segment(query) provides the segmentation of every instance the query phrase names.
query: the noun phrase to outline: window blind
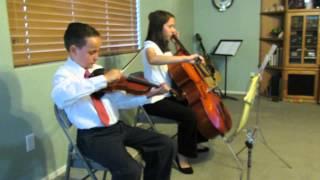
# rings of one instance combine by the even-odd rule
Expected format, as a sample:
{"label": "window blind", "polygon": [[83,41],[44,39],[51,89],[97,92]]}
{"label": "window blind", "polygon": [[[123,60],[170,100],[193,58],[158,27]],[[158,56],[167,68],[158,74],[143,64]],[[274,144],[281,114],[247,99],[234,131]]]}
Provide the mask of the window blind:
{"label": "window blind", "polygon": [[8,12],[14,63],[14,66],[23,66],[42,63],[57,61],[66,59],[67,55],[64,48],[63,39],[64,32],[70,22],[81,22],[89,24],[96,28],[100,32],[102,39],[101,55],[110,55],[133,52],[138,49],[137,14],[137,9],[136,0],[71,0],[7,0],[7,6]]}

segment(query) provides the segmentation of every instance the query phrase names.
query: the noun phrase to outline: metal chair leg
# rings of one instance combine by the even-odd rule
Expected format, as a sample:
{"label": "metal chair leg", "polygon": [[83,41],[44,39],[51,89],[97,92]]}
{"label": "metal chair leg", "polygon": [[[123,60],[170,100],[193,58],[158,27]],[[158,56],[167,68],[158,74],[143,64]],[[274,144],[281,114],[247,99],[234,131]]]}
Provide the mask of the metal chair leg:
{"label": "metal chair leg", "polygon": [[66,170],[64,179],[67,180],[69,180],[70,176],[70,164],[69,162],[66,166]]}
{"label": "metal chair leg", "polygon": [[72,163],[71,160],[72,162],[72,157],[70,157],[71,155],[70,156],[71,153],[69,152],[72,152],[72,148],[69,144],[68,150],[68,154],[66,168],[65,176],[65,180],[69,180],[70,176],[70,173],[71,167],[70,167]]}
{"label": "metal chair leg", "polygon": [[98,180],[95,174],[97,170],[95,170],[88,166],[88,164],[84,163],[82,164],[86,167],[88,175],[83,178],[84,179],[89,178],[87,177],[91,177],[92,180]]}
{"label": "metal chair leg", "polygon": [[103,180],[106,180],[107,175],[107,171],[104,171],[103,176]]}

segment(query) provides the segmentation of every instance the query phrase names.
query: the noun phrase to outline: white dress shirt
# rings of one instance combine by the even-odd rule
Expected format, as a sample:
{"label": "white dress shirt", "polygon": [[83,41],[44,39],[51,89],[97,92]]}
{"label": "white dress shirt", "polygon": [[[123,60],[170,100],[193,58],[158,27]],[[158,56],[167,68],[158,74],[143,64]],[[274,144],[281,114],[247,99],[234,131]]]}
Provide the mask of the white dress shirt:
{"label": "white dress shirt", "polygon": [[[85,69],[79,65],[70,58],[59,68],[55,74],[53,80],[53,88],[51,94],[53,101],[59,108],[64,109],[70,121],[79,129],[87,129],[97,127],[102,127],[104,126],[100,120],[92,102],[90,95],[95,92],[107,86],[107,81],[103,75],[96,76],[88,79],[84,78]],[[151,102],[146,96],[137,96],[129,95],[122,91],[114,91],[116,92],[107,93],[101,98],[110,119],[109,125],[112,125],[118,122],[119,118],[119,109],[128,109]],[[91,72],[94,70],[102,67],[98,65],[94,65],[89,71]]]}
{"label": "white dress shirt", "polygon": [[[145,79],[155,84],[160,84],[165,83],[169,85],[171,88],[171,79],[168,72],[168,66],[167,64],[161,65],[151,65],[148,61],[146,51],[149,48],[153,48],[157,56],[158,55],[163,55],[172,56],[172,53],[170,52],[162,52],[162,51],[157,44],[152,41],[145,41],[144,44],[143,56],[144,74]],[[161,96],[153,97],[152,100],[153,102],[156,101],[163,99],[165,97],[170,96],[170,94],[168,93]]]}

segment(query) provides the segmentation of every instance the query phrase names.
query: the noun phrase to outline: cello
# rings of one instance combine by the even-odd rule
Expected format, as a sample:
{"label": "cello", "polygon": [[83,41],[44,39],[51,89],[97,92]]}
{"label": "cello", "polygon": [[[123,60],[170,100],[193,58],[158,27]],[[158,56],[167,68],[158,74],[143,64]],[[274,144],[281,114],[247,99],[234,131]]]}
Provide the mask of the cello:
{"label": "cello", "polygon": [[210,58],[206,51],[206,50],[202,42],[202,36],[201,38],[200,34],[196,33],[195,35],[195,39],[198,41],[200,49],[201,49],[202,53],[201,55],[203,56],[208,67],[210,74],[213,78],[214,82],[213,86],[214,88],[218,86],[218,84],[221,80],[221,77],[220,72],[218,72],[216,68],[214,66],[210,61]]}
{"label": "cello", "polygon": [[[211,91],[207,84],[204,80],[203,76],[203,72],[204,68],[200,65],[202,65],[199,58],[195,64],[187,63],[180,63],[167,65],[169,66],[169,74],[174,82],[178,88],[180,92],[182,92],[189,105],[192,109],[195,114],[197,122],[197,126],[201,134],[208,139],[213,138],[218,135],[224,136],[231,128],[231,118],[230,114],[222,102],[220,98],[216,93]],[[184,47],[177,37],[173,36],[174,41],[180,48],[178,51],[178,55],[188,55],[190,54]]]}

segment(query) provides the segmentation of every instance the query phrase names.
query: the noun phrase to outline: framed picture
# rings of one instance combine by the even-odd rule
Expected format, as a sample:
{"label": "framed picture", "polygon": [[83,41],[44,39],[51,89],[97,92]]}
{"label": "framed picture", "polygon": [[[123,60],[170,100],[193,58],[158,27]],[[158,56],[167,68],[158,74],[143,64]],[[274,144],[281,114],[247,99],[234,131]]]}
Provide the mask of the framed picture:
{"label": "framed picture", "polygon": [[213,50],[212,54],[215,55],[233,56],[236,54],[239,48],[242,43],[243,40],[237,40],[225,39],[221,39],[218,44],[214,50]]}

